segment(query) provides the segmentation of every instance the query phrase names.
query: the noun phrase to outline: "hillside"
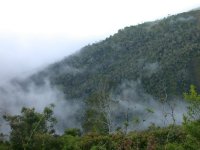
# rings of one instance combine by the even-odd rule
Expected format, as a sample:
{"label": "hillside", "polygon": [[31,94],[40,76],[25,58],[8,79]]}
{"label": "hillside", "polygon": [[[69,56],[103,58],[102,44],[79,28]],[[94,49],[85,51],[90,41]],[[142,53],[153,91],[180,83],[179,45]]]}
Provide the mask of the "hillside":
{"label": "hillside", "polygon": [[197,10],[165,18],[157,21],[144,23],[136,26],[127,27],[119,31],[115,34],[102,41],[84,47],[77,53],[65,59],[50,66],[45,70],[31,77],[31,78],[38,83],[42,83],[40,79],[48,77],[53,85],[55,85],[61,89],[65,93],[67,97],[76,98],[87,96],[97,90],[102,83],[108,87],[108,91],[114,90],[125,81],[140,81],[143,88],[147,93],[159,98],[163,96],[166,93],[172,96],[177,95],[181,96],[183,92],[187,90],[192,83],[200,87],[200,42],[200,10]]}
{"label": "hillside", "polygon": [[[179,101],[182,97],[183,92],[188,91],[191,84],[196,85],[199,91],[200,88],[200,10],[196,10],[172,16],[152,22],[148,22],[135,26],[127,27],[118,31],[119,32],[101,41],[84,47],[78,52],[66,58],[59,62],[53,64],[38,73],[33,75],[25,81],[18,81],[26,91],[26,88],[33,83],[40,87],[49,79],[51,86],[64,93],[65,99],[71,103],[76,104],[81,104],[80,109],[75,108],[76,113],[70,116],[70,118],[75,118],[76,125],[80,123],[85,132],[93,130],[110,131],[110,124],[115,127],[113,130],[122,125],[128,119],[133,120],[139,118],[143,120],[141,124],[140,128],[147,127],[153,122],[159,125],[166,125],[162,122],[166,119],[165,113],[168,115],[173,107],[177,124],[182,121],[182,115],[185,110],[185,104]],[[169,116],[169,120],[173,121],[173,117]],[[174,104],[168,104],[167,101],[176,103]],[[110,117],[113,119],[111,123]],[[106,126],[103,122],[107,122]],[[130,129],[134,128],[134,124]],[[164,110],[169,112],[163,112]]]}

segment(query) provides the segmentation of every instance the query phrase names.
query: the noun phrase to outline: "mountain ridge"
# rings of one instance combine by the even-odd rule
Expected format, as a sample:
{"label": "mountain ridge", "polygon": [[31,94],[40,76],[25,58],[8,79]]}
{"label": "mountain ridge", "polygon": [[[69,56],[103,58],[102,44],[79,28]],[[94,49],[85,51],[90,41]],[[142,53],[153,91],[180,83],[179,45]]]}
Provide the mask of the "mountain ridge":
{"label": "mountain ridge", "polygon": [[[200,11],[198,10],[188,12],[175,15],[153,22],[148,22],[134,26],[126,27],[120,30],[115,34],[100,42],[85,46],[77,53],[65,58],[61,61],[51,65],[45,70],[36,75],[32,75],[31,79],[40,82],[37,78],[43,78],[48,77],[53,85],[57,86],[65,91],[67,96],[72,97],[83,97],[94,90],[99,81],[104,80],[108,81],[110,91],[125,80],[135,80],[140,79],[146,92],[156,97],[162,96],[162,92],[155,88],[165,86],[167,89],[167,93],[171,95],[180,95],[189,88],[189,85],[197,83],[198,88],[200,86],[198,77],[190,77],[189,69],[193,64],[199,60],[199,45],[198,41],[200,37],[199,33],[200,27]],[[190,72],[198,72],[198,69],[194,70]],[[83,91],[76,91],[77,87]],[[159,76],[163,76],[164,81]],[[171,86],[174,84],[178,84],[179,85]],[[170,84],[169,87],[165,85]],[[194,58],[194,62],[193,62],[192,58]],[[167,80],[167,74],[169,75]],[[153,70],[150,68],[154,67]]]}

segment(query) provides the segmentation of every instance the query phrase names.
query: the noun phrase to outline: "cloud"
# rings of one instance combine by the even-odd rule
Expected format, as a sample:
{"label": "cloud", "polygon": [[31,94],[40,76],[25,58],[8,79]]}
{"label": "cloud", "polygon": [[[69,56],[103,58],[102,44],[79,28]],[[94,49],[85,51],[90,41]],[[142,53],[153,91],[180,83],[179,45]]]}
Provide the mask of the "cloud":
{"label": "cloud", "polygon": [[160,66],[158,62],[153,62],[155,63],[145,63],[144,67],[143,68],[143,73],[142,71],[143,75],[142,73],[143,76],[151,77],[153,74],[158,72],[160,68]]}
{"label": "cloud", "polygon": [[[175,123],[177,124],[181,124],[182,123],[183,115],[187,111],[186,106],[187,106],[185,102],[179,98],[168,99],[166,102],[162,102],[161,100],[153,98],[152,96],[148,94],[144,91],[142,86],[140,80],[136,80],[138,81],[124,81],[118,88],[115,92],[111,94],[112,99],[119,104],[118,105],[118,106],[112,111],[116,113],[113,114],[115,124],[115,128],[118,126],[123,127],[124,123],[127,119],[125,115],[129,114],[128,115],[129,124],[128,129],[129,131],[134,130],[139,130],[148,128],[151,124],[154,124],[158,126],[165,126],[173,123],[173,119],[175,119]],[[138,125],[134,122],[137,118],[139,120]],[[120,120],[116,118],[121,118]]]}
{"label": "cloud", "polygon": [[[48,80],[46,80],[44,85],[40,86],[36,86],[33,82],[25,91],[20,85],[13,83],[7,83],[7,84],[0,88],[0,109],[2,114],[8,114],[15,115],[20,114],[21,108],[24,107],[30,107],[30,108],[34,107],[38,112],[42,112],[44,108],[45,107],[51,104],[55,104],[54,112],[56,119],[57,117],[58,122],[56,125],[56,129],[57,133],[63,133],[66,128],[79,127],[80,129],[81,125],[79,120],[78,122],[78,116],[80,117],[82,104],[81,101],[76,99],[66,100],[63,94],[58,90],[54,87],[51,86]],[[1,125],[2,123],[1,129],[3,133],[7,133],[9,132],[9,128],[1,118]]]}
{"label": "cloud", "polygon": [[[170,14],[174,14],[191,9],[200,5],[200,1],[176,0],[170,0],[166,1],[154,0],[149,1],[143,0],[108,0],[110,1],[104,0],[99,1],[89,0],[84,0],[86,1],[78,0],[69,1],[63,0],[56,1],[52,0],[36,0],[32,1],[22,0],[7,0],[0,2],[0,18],[1,22],[0,29],[0,33],[13,33],[21,35],[47,35],[53,37],[59,35],[66,35],[70,37],[81,38],[85,38],[99,36],[107,36],[126,26],[133,25],[146,21],[150,21],[161,18]],[[142,17],[138,17],[139,13]]]}
{"label": "cloud", "polygon": [[7,35],[7,37],[0,36],[0,84],[6,80],[6,81],[16,76],[20,76],[22,77],[27,76],[36,72],[39,70],[41,70],[48,65],[55,62],[60,60],[77,51],[82,47],[89,43],[93,41],[95,39],[87,39],[79,41],[79,40],[67,38],[68,37],[56,37],[52,38],[44,37],[21,37],[9,35]]}

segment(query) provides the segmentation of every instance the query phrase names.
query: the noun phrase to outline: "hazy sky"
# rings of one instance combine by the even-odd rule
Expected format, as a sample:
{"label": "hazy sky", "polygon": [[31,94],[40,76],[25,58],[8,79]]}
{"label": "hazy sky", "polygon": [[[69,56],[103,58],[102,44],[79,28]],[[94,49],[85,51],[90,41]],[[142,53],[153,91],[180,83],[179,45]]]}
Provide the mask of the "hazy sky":
{"label": "hazy sky", "polygon": [[24,73],[46,65],[64,57],[79,49],[86,44],[101,40],[114,33],[118,30],[126,26],[133,25],[147,21],[152,21],[172,14],[176,14],[180,12],[187,11],[196,7],[200,7],[200,0],[169,0],[165,1],[159,0],[0,0],[0,81],[5,77],[12,76],[17,73]]}

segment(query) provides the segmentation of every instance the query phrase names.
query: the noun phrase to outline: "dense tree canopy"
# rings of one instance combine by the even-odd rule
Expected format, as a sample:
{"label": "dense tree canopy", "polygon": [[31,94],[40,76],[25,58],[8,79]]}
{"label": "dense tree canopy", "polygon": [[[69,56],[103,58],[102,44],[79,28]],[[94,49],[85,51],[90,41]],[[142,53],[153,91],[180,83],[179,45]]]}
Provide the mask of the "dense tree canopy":
{"label": "dense tree canopy", "polygon": [[157,21],[140,24],[136,26],[131,26],[120,30],[115,34],[102,41],[84,47],[78,52],[50,66],[39,73],[32,76],[29,80],[33,81],[38,84],[42,84],[46,77],[50,78],[51,84],[56,86],[65,93],[66,97],[75,98],[85,98],[97,90],[100,82],[105,81],[108,87],[108,92],[117,88],[117,86],[124,82],[125,80],[132,81],[140,80],[142,85],[146,92],[156,97],[163,97],[163,87],[165,87],[167,94],[173,96],[182,95],[182,93],[189,89],[190,84],[195,84],[199,90],[200,84],[200,68],[200,30],[199,26],[200,20],[200,10],[196,10],[165,18]]}

